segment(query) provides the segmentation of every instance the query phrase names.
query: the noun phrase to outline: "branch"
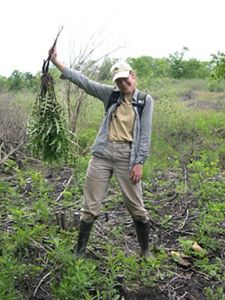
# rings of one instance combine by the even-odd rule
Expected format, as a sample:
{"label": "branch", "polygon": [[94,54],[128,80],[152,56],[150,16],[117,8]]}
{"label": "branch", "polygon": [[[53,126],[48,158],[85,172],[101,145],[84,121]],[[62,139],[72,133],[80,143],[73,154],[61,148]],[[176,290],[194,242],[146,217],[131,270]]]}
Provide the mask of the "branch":
{"label": "branch", "polygon": [[8,158],[22,146],[24,141],[20,142],[20,143],[17,147],[13,149],[0,160],[0,164],[4,163]]}
{"label": "branch", "polygon": [[63,194],[67,189],[70,184],[71,181],[73,177],[73,172],[72,174],[68,180],[63,191],[60,193],[56,200],[57,203],[60,199],[61,201],[61,199],[63,196]]}
{"label": "branch", "polygon": [[52,271],[53,273],[53,270],[49,272],[40,280],[40,281],[36,288],[35,289],[34,294],[33,292],[33,297],[35,297],[37,292],[41,285],[48,276],[51,275]]}

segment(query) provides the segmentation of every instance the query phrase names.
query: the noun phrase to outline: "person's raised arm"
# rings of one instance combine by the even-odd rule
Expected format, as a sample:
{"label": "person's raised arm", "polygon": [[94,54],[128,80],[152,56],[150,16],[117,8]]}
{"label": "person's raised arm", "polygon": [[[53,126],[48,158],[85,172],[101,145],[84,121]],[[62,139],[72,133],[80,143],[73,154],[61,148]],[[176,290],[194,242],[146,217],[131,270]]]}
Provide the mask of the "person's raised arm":
{"label": "person's raised arm", "polygon": [[85,91],[86,93],[95,97],[102,101],[104,101],[103,102],[106,108],[110,95],[111,95],[115,87],[99,83],[90,79],[79,71],[68,68],[65,64],[58,60],[56,47],[49,49],[49,56],[51,60],[51,61],[62,74],[61,74],[60,78],[69,80]]}

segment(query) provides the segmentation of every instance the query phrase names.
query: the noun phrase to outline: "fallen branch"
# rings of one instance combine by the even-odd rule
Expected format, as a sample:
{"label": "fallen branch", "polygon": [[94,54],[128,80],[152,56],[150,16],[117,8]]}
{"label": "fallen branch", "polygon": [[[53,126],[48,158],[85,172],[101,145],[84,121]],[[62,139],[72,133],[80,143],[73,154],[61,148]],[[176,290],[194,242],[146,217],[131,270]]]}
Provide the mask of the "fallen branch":
{"label": "fallen branch", "polygon": [[63,196],[63,195],[67,189],[70,184],[73,177],[73,172],[72,174],[68,180],[63,191],[60,193],[56,200],[56,202],[60,201]]}
{"label": "fallen branch", "polygon": [[34,294],[33,292],[33,297],[35,297],[37,293],[37,292],[41,285],[45,280],[48,276],[50,276],[53,271],[48,272],[42,279],[41,279],[39,283],[35,289]]}
{"label": "fallen branch", "polygon": [[0,160],[0,164],[4,163],[10,156],[14,153],[23,145],[24,141],[20,142],[20,143],[17,147],[13,149]]}

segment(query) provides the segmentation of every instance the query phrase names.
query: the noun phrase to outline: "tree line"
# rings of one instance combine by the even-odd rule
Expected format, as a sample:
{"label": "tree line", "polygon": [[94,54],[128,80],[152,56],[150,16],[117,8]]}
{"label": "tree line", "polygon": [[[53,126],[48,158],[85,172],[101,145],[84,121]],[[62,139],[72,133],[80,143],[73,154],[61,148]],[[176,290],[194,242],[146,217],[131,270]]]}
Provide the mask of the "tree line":
{"label": "tree line", "polygon": [[[211,61],[201,61],[195,58],[185,59],[185,52],[189,50],[185,46],[181,52],[176,51],[167,58],[154,58],[150,56],[142,56],[135,58],[127,58],[127,60],[131,65],[137,74],[138,78],[148,78],[146,79],[163,78],[188,79],[200,78],[201,79],[209,79],[214,82],[218,82],[225,79],[225,54],[221,52],[212,55]],[[39,88],[39,85],[41,73],[39,72],[34,75],[29,72],[23,73],[15,69],[9,77],[0,76],[0,92],[5,91],[19,91],[25,89],[29,89],[35,91]],[[116,60],[109,57],[105,57],[102,63],[92,61],[86,63],[90,66],[95,69],[95,79],[102,81],[110,80],[110,67],[114,64]],[[51,72],[55,72],[54,68]]]}

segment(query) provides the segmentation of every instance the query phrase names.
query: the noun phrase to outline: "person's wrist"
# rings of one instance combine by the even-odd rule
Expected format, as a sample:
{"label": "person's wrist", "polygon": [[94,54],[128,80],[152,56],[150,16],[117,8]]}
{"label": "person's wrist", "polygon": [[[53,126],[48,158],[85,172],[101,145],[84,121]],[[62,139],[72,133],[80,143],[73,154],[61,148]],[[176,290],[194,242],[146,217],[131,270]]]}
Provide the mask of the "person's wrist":
{"label": "person's wrist", "polygon": [[51,61],[55,66],[57,63],[57,58],[51,57]]}

